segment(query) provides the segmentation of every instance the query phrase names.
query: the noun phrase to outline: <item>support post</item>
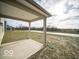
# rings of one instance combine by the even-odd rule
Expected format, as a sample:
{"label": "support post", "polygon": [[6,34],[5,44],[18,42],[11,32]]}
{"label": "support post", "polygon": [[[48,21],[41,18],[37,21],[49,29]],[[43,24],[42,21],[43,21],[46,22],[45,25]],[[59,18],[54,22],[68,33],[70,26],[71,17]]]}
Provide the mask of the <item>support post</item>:
{"label": "support post", "polygon": [[29,40],[31,36],[31,22],[29,22]]}
{"label": "support post", "polygon": [[44,37],[44,46],[46,46],[46,18],[44,18],[43,25]]}
{"label": "support post", "polygon": [[6,26],[7,23],[8,22],[4,21],[4,32],[7,32],[7,24]]}

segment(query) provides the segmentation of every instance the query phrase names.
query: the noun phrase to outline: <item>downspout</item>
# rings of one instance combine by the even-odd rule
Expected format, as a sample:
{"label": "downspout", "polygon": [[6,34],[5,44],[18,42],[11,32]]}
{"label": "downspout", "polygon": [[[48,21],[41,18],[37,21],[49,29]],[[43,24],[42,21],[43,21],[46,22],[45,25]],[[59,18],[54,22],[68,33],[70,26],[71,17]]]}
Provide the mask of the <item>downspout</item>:
{"label": "downspout", "polygon": [[47,32],[46,27],[46,18],[47,20],[46,16],[43,20],[43,25],[44,37],[44,45],[46,48],[46,30]]}

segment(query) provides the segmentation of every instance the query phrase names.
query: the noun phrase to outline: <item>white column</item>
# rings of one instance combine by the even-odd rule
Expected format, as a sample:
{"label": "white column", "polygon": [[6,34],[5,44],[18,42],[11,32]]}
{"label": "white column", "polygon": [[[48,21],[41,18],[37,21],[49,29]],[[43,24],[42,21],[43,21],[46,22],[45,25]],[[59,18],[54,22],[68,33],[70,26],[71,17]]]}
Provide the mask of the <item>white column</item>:
{"label": "white column", "polygon": [[31,37],[31,22],[29,22],[29,40]]}
{"label": "white column", "polygon": [[43,25],[44,24],[43,26],[44,36],[44,46],[46,46],[46,19],[45,17],[43,23],[44,21]]}

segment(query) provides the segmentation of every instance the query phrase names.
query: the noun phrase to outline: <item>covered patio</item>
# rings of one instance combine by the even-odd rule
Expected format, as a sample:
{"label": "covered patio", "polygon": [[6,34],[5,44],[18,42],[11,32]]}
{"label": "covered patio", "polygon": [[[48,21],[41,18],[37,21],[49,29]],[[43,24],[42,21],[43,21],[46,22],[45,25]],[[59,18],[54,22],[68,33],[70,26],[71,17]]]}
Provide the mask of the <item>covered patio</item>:
{"label": "covered patio", "polygon": [[[1,6],[0,13],[0,17],[12,19],[17,20],[25,21],[29,23],[29,39],[27,40],[22,40],[18,41],[5,44],[4,44],[0,47],[1,51],[0,49],[1,54],[0,52],[0,58],[5,59],[26,59],[42,49],[46,46],[46,23],[47,17],[50,17],[52,15],[50,14],[35,2],[32,0],[12,0],[14,1],[10,0],[0,0],[0,8]],[[42,44],[31,39],[31,35],[30,37],[31,31],[31,22],[39,20],[40,20],[43,19],[43,24],[44,38],[43,37],[44,41],[44,44]],[[7,54],[6,50],[10,50],[9,51],[11,50],[12,54],[7,55]],[[6,53],[4,53],[5,50]]]}

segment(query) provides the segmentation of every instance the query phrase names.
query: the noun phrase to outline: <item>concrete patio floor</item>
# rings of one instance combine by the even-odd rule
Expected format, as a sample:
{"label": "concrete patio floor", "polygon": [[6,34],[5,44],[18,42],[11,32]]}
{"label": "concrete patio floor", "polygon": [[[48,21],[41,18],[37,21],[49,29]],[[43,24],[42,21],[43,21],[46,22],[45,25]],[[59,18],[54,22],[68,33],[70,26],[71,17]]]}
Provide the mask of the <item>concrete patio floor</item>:
{"label": "concrete patio floor", "polygon": [[24,39],[26,40],[22,40],[10,43],[2,45],[0,48],[0,53],[1,51],[0,55],[0,59],[26,59],[34,54],[43,48],[43,44],[40,43],[31,39]]}

